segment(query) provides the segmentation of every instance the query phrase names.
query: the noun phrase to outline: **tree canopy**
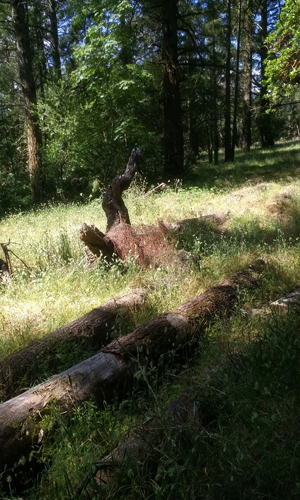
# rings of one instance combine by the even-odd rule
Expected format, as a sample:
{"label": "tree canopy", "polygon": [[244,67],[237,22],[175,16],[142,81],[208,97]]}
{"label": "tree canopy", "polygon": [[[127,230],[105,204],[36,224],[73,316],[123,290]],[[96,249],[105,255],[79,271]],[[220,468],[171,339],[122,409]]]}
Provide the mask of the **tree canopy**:
{"label": "tree canopy", "polygon": [[[209,162],[217,164],[220,159],[219,152],[224,148],[226,161],[233,161],[236,146],[248,151],[255,142],[265,147],[272,146],[277,137],[290,137],[298,134],[297,108],[286,108],[276,115],[268,115],[270,91],[274,94],[292,89],[298,77],[299,8],[296,3],[270,0],[225,1],[161,0],[157,2],[126,0],[94,0],[84,3],[73,0],[13,0],[1,3],[0,20],[0,145],[2,154],[0,160],[0,180],[3,197],[0,203],[2,207],[29,205],[31,196],[34,202],[52,198],[68,199],[83,194],[84,199],[96,196],[102,184],[106,184],[118,171],[134,146],[144,150],[143,174],[150,183],[153,179],[184,178],[190,174],[200,157],[207,153]],[[291,113],[294,121],[291,128]]]}

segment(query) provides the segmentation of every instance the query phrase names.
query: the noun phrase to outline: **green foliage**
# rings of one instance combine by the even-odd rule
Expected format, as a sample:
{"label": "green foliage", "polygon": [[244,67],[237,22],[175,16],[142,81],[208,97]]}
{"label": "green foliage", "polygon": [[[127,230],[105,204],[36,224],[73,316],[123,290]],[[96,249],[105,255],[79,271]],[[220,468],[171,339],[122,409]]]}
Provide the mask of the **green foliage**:
{"label": "green foliage", "polygon": [[150,96],[154,89],[153,76],[150,71],[151,67],[147,62],[136,63],[133,54],[124,62],[124,53],[129,45],[133,48],[136,35],[136,27],[132,20],[134,12],[129,2],[113,4],[114,11],[108,11],[109,6],[94,12],[95,21],[88,29],[83,43],[73,52],[77,68],[58,86],[49,84],[45,91],[45,97],[38,103],[44,131],[50,141],[45,150],[45,166],[46,185],[53,185],[61,189],[66,197],[69,195],[72,177],[80,180],[79,189],[89,196],[88,183],[95,178],[107,185],[116,173],[125,167],[129,151],[137,145],[143,149],[146,160],[144,166],[146,175],[150,176],[155,168],[159,168],[160,157],[156,153],[158,141],[157,136],[157,121],[150,106],[156,106]]}
{"label": "green foliage", "polygon": [[299,63],[300,57],[299,39],[300,35],[300,5],[292,0],[286,0],[285,4],[282,10],[275,30],[268,36],[267,41],[269,52],[266,70],[267,83],[272,95],[272,100],[283,94],[291,94],[294,90],[294,84],[299,82],[300,67]]}

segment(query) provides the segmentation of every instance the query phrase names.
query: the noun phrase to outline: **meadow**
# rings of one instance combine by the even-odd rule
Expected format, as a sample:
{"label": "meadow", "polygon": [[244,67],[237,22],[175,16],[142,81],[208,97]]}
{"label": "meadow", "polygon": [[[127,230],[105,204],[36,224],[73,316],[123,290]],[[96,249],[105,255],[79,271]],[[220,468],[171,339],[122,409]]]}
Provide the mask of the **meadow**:
{"label": "meadow", "polygon": [[[72,415],[60,414],[55,408],[42,419],[46,438],[42,448],[33,450],[28,473],[15,478],[15,469],[0,472],[3,498],[50,499],[104,498],[141,499],[295,499],[300,497],[300,434],[298,422],[300,407],[299,387],[300,323],[298,311],[290,308],[283,313],[269,307],[270,302],[295,289],[300,282],[300,143],[296,142],[280,143],[270,150],[253,149],[248,155],[238,152],[234,163],[209,165],[204,154],[186,181],[170,180],[164,189],[144,198],[146,186],[141,175],[137,177],[124,197],[133,226],[170,222],[222,212],[226,220],[220,228],[205,223],[199,229],[182,232],[177,239],[177,247],[200,255],[197,265],[173,265],[142,269],[131,259],[110,264],[100,261],[90,269],[79,236],[80,223],[94,224],[104,232],[106,223],[100,199],[69,204],[48,203],[30,212],[17,211],[1,218],[0,242],[8,244],[14,273],[10,282],[0,283],[1,304],[0,317],[0,360],[121,293],[139,287],[148,293],[143,310],[133,311],[129,322],[116,325],[117,335],[123,335],[163,312],[169,311],[259,258],[269,259],[261,284],[256,289],[241,294],[235,313],[228,319],[217,319],[193,349],[193,354],[181,364],[172,360],[163,374],[158,374],[154,367],[148,371],[141,369],[126,400],[98,408],[93,398],[80,405]],[[84,488],[77,487],[98,460],[110,452],[136,427],[150,416],[158,419],[164,429],[163,438],[135,460],[124,459],[110,479],[99,485],[91,472],[91,479]],[[64,347],[48,354],[28,377],[20,381],[20,392],[92,355],[92,346],[85,344],[71,350]],[[188,420],[179,426],[170,425],[165,417],[166,405],[190,392],[201,416],[196,422]],[[218,366],[227,353],[239,353],[239,362],[222,365],[214,377],[206,377],[207,367]]]}

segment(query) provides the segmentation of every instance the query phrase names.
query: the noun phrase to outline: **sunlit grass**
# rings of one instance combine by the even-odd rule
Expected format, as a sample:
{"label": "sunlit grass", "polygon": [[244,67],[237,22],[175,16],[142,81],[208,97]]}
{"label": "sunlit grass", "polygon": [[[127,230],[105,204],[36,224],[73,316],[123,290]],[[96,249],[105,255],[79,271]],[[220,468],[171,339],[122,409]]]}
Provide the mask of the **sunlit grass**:
{"label": "sunlit grass", "polygon": [[[100,230],[105,231],[106,221],[99,199],[88,204],[48,205],[31,212],[15,214],[2,219],[0,229],[0,243],[11,241],[9,247],[21,260],[11,253],[14,275],[10,283],[0,285],[1,306],[0,319],[0,359],[91,310],[108,299],[129,288],[141,287],[148,293],[145,308],[133,313],[135,327],[163,312],[167,312],[259,258],[266,257],[270,263],[260,287],[244,294],[240,302],[244,313],[254,308],[262,308],[300,283],[300,183],[298,179],[300,159],[299,143],[278,144],[274,150],[256,150],[245,156],[238,152],[235,163],[210,167],[204,159],[200,159],[197,175],[183,185],[180,181],[169,181],[163,190],[144,198],[146,187],[139,177],[125,194],[132,225],[155,224],[219,213],[226,214],[226,222],[219,228],[205,222],[182,233],[178,238],[177,247],[200,255],[200,265],[181,267],[176,264],[141,270],[132,260],[125,263],[115,263],[109,266],[102,262],[92,269],[87,268],[84,250],[79,240],[79,230],[81,223],[95,224]],[[107,408],[105,413],[97,412],[92,401],[79,409],[68,428],[63,420],[57,436],[44,451],[49,474],[44,475],[42,484],[43,498],[71,498],[78,479],[78,470],[83,474],[88,464],[113,447],[119,433],[145,414],[160,401],[161,408],[183,391],[189,389],[191,380],[197,387],[203,368],[229,350],[244,347],[253,338],[258,339],[266,330],[265,322],[253,321],[238,312],[228,323],[219,322],[208,333],[208,337],[198,350],[202,354],[171,381],[161,382],[162,388],[155,384],[157,400],[153,401],[147,391],[127,401],[127,409]],[[214,490],[218,496],[218,477],[213,467],[219,467],[226,458],[220,447],[229,447],[234,431],[228,406],[216,438],[220,448],[204,442],[210,477],[214,477]],[[176,459],[168,449],[161,453],[162,475],[154,479],[167,496],[171,480],[184,490],[176,474],[167,478],[168,458],[178,472]],[[230,467],[227,461],[225,471],[221,476],[225,488],[231,489],[226,477]],[[232,391],[232,398],[237,397],[231,380],[219,391]],[[242,425],[237,434],[240,439],[244,431],[250,435],[253,429]],[[135,483],[137,498],[142,498],[143,486]],[[159,491],[154,488],[148,498],[165,498],[157,496]],[[271,420],[266,431],[261,431],[261,437],[273,429]],[[243,462],[239,451],[237,462],[242,471]],[[205,471],[200,473],[204,495]],[[252,459],[250,451],[245,461],[247,468]],[[57,417],[49,415],[49,428]],[[287,407],[292,407],[292,399],[287,395]],[[134,498],[128,488],[124,498]],[[274,394],[276,408],[276,397],[282,398],[282,392]],[[209,394],[211,405],[216,396]],[[29,498],[39,498],[36,491]],[[282,454],[285,462],[290,455]],[[269,332],[266,340],[272,344]],[[207,499],[215,498],[206,492]],[[97,431],[104,424],[105,430]],[[269,452],[266,445],[262,452]]]}
{"label": "sunlit grass", "polygon": [[[180,181],[169,182],[163,190],[145,198],[145,187],[141,178],[136,180],[125,195],[125,199],[133,225],[156,224],[160,221],[167,222],[221,212],[226,214],[225,229],[216,234],[209,226],[195,233],[186,234],[181,242],[181,248],[200,254],[201,258],[200,270],[183,270],[180,274],[173,268],[143,271],[133,267],[130,272],[121,266],[100,267],[88,272],[86,267],[84,250],[79,240],[79,229],[82,222],[95,225],[104,231],[106,223],[100,200],[95,200],[89,204],[47,205],[31,212],[14,214],[2,220],[0,228],[0,242],[11,241],[9,247],[16,255],[11,255],[15,276],[11,283],[1,287],[2,306],[0,335],[2,339],[1,355],[5,355],[7,347],[17,349],[33,338],[40,337],[81,315],[127,287],[138,285],[149,289],[149,296],[155,311],[168,310],[215,283],[231,272],[247,264],[255,257],[270,255],[280,261],[282,267],[291,267],[291,252],[298,253],[298,235],[300,227],[300,182],[294,179],[265,182],[260,176],[260,164],[272,163],[284,152],[292,169],[298,153],[297,144],[286,145],[277,146],[276,154],[262,151],[253,151],[246,159],[238,156],[234,165],[225,165],[214,186],[183,186]],[[234,166],[235,174],[246,167],[250,163],[257,176],[240,187],[233,186],[228,179],[228,173]],[[286,192],[289,196],[282,202],[282,210],[271,212],[281,194]],[[27,330],[26,338],[18,343],[19,333],[13,333]],[[215,167],[211,167],[213,176]]]}

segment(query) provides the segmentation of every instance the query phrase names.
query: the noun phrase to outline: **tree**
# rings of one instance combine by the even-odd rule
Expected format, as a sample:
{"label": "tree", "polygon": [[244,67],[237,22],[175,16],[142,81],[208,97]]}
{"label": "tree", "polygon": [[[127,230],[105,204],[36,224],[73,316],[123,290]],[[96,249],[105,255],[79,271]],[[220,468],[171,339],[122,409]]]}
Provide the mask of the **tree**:
{"label": "tree", "polygon": [[50,32],[51,54],[53,63],[53,67],[56,79],[61,80],[61,65],[59,43],[58,31],[57,10],[57,4],[56,0],[48,0],[47,5],[47,10],[49,14],[50,28]]}
{"label": "tree", "polygon": [[272,95],[272,99],[274,100],[281,95],[287,95],[294,91],[294,85],[300,83],[300,48],[299,44],[300,32],[300,26],[299,22],[300,14],[300,7],[299,3],[292,0],[286,0],[285,5],[281,12],[280,16],[275,29],[268,37],[266,41],[268,49],[265,72],[265,76],[267,79],[268,88]]}
{"label": "tree", "polygon": [[0,129],[0,189],[1,193],[0,200],[0,208],[3,215],[12,205],[22,204],[27,192],[28,176],[26,172],[26,140],[24,140],[24,129],[23,125],[24,119],[22,113],[22,97],[15,82],[19,80],[17,64],[15,58],[15,52],[14,35],[11,24],[7,21],[11,16],[10,4],[1,5],[0,18]]}
{"label": "tree", "polygon": [[252,93],[251,89],[252,85],[252,46],[254,30],[254,17],[253,6],[254,0],[248,0],[244,14],[242,40],[241,57],[243,66],[243,71],[241,85],[242,89],[243,111],[241,131],[241,145],[242,151],[249,152],[251,145],[251,127],[252,115],[251,111],[252,97]]}
{"label": "tree", "polygon": [[231,133],[231,48],[232,26],[232,5],[231,0],[227,0],[226,23],[226,62],[225,85],[225,162],[232,160]]}
{"label": "tree", "polygon": [[27,130],[28,160],[28,166],[30,179],[32,198],[35,202],[41,200],[41,169],[42,165],[41,160],[41,150],[42,142],[38,117],[36,111],[37,98],[35,81],[33,72],[32,55],[29,32],[28,16],[26,10],[27,4],[20,0],[11,0],[12,20],[15,38],[17,56],[19,72],[20,82],[24,103],[24,108]]}
{"label": "tree", "polygon": [[181,97],[179,75],[177,38],[177,16],[178,0],[162,0],[161,4],[162,24],[161,64],[163,68],[163,95],[164,117],[164,154],[165,170],[167,174],[178,175],[182,175],[184,166],[182,117],[181,104]]}
{"label": "tree", "polygon": [[242,7],[241,0],[238,0],[238,22],[236,42],[236,58],[235,81],[234,101],[233,114],[233,118],[232,137],[231,156],[231,160],[234,160],[234,156],[237,139],[237,124],[238,106],[239,94],[240,72],[240,56],[241,34],[241,27],[242,11]]}
{"label": "tree", "polygon": [[261,144],[263,148],[266,147],[274,146],[274,139],[272,125],[271,115],[266,112],[268,108],[268,100],[269,102],[265,80],[265,65],[267,58],[267,47],[265,41],[268,34],[268,14],[269,0],[262,0],[260,11],[261,20],[260,21],[260,47],[259,52],[261,64],[260,65],[261,80],[260,89],[260,107],[259,126],[261,138]]}

